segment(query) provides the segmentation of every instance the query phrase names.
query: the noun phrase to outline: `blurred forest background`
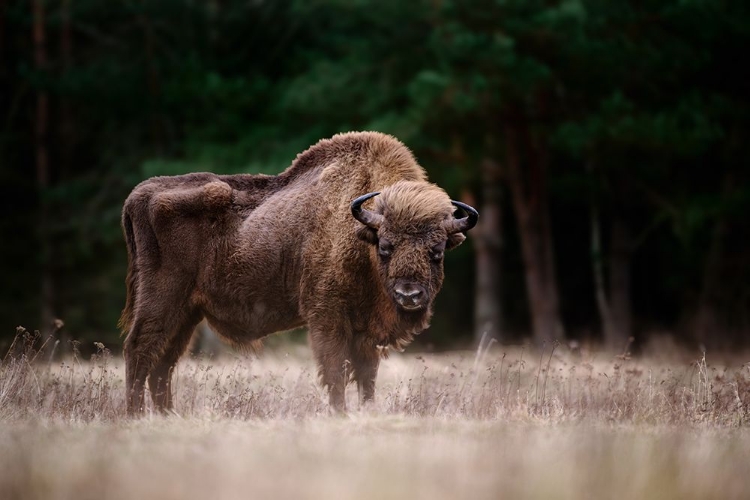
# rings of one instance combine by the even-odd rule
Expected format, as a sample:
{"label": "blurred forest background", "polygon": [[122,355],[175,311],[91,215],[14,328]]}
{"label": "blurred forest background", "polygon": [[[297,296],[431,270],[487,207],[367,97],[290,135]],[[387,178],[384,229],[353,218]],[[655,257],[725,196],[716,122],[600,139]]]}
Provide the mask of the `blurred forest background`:
{"label": "blurred forest background", "polygon": [[119,223],[121,205],[130,190],[146,177],[198,171],[279,173],[306,147],[341,130],[377,130],[393,134],[411,148],[434,182],[480,211],[480,223],[466,243],[447,258],[445,283],[431,330],[418,339],[422,347],[467,347],[485,332],[505,343],[565,339],[596,343],[622,352],[632,335],[637,346],[665,333],[684,346],[717,349],[746,347],[750,338],[750,171],[749,75],[750,3],[737,1],[665,0],[658,1],[418,0],[281,1],[261,0],[0,0],[0,204],[2,212],[0,346],[12,340],[17,324],[48,333],[55,318],[62,318],[67,337],[119,345],[116,321],[124,302],[125,249]]}

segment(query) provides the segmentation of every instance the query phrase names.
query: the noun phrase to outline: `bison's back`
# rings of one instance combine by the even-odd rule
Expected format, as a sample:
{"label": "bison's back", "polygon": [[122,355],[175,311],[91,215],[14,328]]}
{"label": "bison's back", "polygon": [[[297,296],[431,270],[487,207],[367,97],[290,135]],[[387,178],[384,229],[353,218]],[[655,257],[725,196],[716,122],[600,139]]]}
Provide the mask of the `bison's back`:
{"label": "bison's back", "polygon": [[143,298],[171,286],[193,288],[201,272],[211,268],[218,249],[226,246],[229,236],[245,216],[261,203],[277,186],[276,177],[243,175],[223,176],[210,173],[193,173],[187,175],[151,178],[141,183],[131,192],[123,207],[122,221],[128,252],[127,300],[119,323],[125,332],[130,328],[137,303],[149,299]]}

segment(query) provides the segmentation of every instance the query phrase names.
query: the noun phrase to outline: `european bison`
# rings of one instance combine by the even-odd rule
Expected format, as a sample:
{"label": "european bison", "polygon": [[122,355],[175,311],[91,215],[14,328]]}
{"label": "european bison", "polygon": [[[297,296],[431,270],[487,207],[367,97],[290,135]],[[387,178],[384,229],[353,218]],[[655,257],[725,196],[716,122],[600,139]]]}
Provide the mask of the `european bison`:
{"label": "european bison", "polygon": [[[426,181],[426,175],[407,148],[392,136],[371,132],[339,134],[306,150],[279,176],[199,173],[148,179],[135,188],[124,204],[122,222],[128,253],[127,298],[120,324],[127,336],[124,342],[128,413],[142,412],[146,379],[156,408],[163,411],[172,408],[170,373],[187,346],[194,328],[204,316],[219,335],[237,345],[245,345],[278,331],[307,325],[322,384],[328,388],[330,404],[335,410],[345,411],[345,387],[351,379],[357,381],[361,401],[372,400],[380,355],[387,347],[402,348],[429,325],[432,303],[443,282],[443,252],[459,245],[476,222],[479,214],[469,206],[450,200],[442,189]],[[464,218],[453,217],[457,206],[465,212]]]}

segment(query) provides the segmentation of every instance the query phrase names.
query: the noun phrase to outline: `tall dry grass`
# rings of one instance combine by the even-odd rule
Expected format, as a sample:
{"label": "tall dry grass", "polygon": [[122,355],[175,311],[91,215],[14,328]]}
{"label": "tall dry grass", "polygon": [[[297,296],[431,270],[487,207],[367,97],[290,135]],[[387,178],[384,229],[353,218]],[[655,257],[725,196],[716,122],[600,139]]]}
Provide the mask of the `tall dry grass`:
{"label": "tall dry grass", "polygon": [[[468,419],[539,420],[554,422],[594,421],[626,424],[744,426],[750,409],[750,362],[713,366],[705,354],[688,362],[663,362],[619,356],[574,354],[556,345],[547,350],[505,349],[481,349],[475,352],[422,355],[393,355],[381,364],[376,402],[366,409],[379,414]],[[304,418],[328,413],[327,396],[319,385],[312,359],[304,347],[290,346],[287,350],[265,353],[259,357],[235,357],[228,359],[184,359],[177,367],[174,380],[176,413],[183,417],[213,417],[244,419]],[[0,365],[0,419],[9,420],[40,418],[87,422],[94,420],[117,421],[124,416],[124,371],[121,359],[97,342],[97,353],[84,362],[78,354],[60,363],[41,358],[37,337],[24,330]],[[350,386],[348,397],[350,409],[358,410],[355,389]]]}
{"label": "tall dry grass", "polygon": [[0,499],[228,499],[253,498],[323,499],[562,498],[631,498],[635,499],[748,498],[750,489],[750,426],[746,425],[750,392],[750,366],[739,361],[713,365],[709,356],[634,359],[569,351],[561,346],[539,351],[494,348],[444,354],[394,355],[381,365],[375,403],[360,410],[353,387],[347,395],[351,410],[347,418],[329,416],[326,393],[319,386],[308,349],[290,346],[254,357],[182,360],[175,374],[175,414],[162,416],[149,412],[141,419],[124,417],[123,361],[99,343],[92,359],[82,360],[79,354],[59,363],[31,334],[23,331],[0,364]]}

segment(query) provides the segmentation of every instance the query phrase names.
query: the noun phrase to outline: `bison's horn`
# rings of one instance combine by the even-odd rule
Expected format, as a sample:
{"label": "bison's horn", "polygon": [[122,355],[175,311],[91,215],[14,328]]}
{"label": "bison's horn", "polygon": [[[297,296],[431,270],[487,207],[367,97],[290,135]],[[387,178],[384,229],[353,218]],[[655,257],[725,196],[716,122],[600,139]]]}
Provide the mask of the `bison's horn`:
{"label": "bison's horn", "polygon": [[458,219],[453,219],[449,221],[446,221],[446,228],[450,234],[461,232],[466,232],[474,227],[478,220],[479,214],[473,207],[458,201],[451,200],[451,203],[455,206],[463,210],[468,216]]}
{"label": "bison's horn", "polygon": [[351,204],[351,212],[354,218],[363,224],[374,229],[378,229],[382,223],[383,217],[382,215],[362,208],[362,204],[367,200],[381,193],[377,192],[371,192],[355,199]]}

